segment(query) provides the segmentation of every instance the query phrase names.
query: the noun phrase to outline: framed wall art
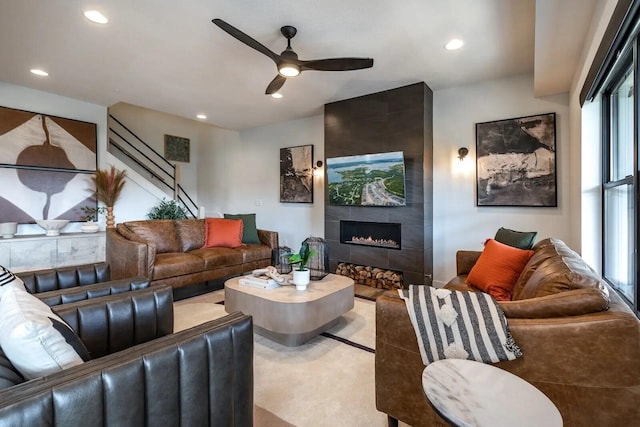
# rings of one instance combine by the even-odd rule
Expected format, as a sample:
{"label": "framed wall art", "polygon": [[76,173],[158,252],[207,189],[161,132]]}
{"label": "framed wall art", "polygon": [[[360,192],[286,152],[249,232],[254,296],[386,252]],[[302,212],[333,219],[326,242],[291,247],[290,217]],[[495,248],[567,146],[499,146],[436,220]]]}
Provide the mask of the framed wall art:
{"label": "framed wall art", "polygon": [[175,161],[190,163],[190,140],[186,138],[170,135],[165,134],[164,139],[165,147],[164,145],[165,156],[166,160]]}
{"label": "framed wall art", "polygon": [[555,113],[543,114],[476,124],[477,198],[477,206],[502,206],[557,207],[556,146]]}
{"label": "framed wall art", "polygon": [[289,147],[280,149],[280,202],[295,203],[313,203],[313,145],[305,145],[303,146]]}
{"label": "framed wall art", "polygon": [[66,219],[80,222],[85,214],[80,209],[85,206],[95,206],[96,202],[91,193],[91,177],[97,168],[97,141],[96,124],[4,107],[0,107],[0,180],[3,184],[0,188],[0,221],[6,221],[24,223],[33,223],[38,219]]}

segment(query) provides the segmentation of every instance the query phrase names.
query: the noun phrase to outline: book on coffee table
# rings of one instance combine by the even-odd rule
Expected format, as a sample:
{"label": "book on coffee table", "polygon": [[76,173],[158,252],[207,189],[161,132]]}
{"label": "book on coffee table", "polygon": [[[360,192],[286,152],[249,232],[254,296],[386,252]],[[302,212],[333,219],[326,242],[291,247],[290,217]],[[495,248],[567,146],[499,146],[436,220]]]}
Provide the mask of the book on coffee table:
{"label": "book on coffee table", "polygon": [[269,289],[279,287],[279,283],[272,279],[266,276],[262,277],[250,276],[244,276],[238,280],[240,285],[249,286],[262,289]]}

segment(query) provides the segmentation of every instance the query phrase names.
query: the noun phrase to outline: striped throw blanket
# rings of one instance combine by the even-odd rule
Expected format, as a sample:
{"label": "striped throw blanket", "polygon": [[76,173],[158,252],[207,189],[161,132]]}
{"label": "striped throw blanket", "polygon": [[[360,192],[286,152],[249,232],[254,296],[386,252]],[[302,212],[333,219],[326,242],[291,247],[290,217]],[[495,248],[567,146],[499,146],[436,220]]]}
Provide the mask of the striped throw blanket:
{"label": "striped throw blanket", "polygon": [[415,331],[423,362],[425,365],[440,359],[450,358],[467,359],[488,363],[517,359],[522,355],[520,348],[516,345],[509,331],[503,311],[489,295],[483,292],[460,292],[420,285],[410,285],[408,290],[398,290],[405,302]]}

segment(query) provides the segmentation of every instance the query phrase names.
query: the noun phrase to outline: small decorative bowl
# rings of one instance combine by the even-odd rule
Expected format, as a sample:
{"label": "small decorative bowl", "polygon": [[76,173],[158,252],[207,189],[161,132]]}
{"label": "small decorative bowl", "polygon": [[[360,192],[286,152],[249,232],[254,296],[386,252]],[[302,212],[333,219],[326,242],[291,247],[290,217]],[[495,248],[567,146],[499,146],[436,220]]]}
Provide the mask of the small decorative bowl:
{"label": "small decorative bowl", "polygon": [[69,220],[36,220],[37,224],[46,231],[45,234],[47,236],[57,236],[60,234],[60,230],[66,226],[69,222]]}

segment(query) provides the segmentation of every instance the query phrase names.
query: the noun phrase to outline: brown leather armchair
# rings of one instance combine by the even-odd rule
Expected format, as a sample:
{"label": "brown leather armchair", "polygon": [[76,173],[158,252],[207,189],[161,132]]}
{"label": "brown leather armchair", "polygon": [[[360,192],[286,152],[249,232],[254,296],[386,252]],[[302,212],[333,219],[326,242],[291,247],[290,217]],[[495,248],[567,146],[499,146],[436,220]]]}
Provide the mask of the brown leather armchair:
{"label": "brown leather armchair", "polygon": [[[635,425],[640,416],[640,321],[618,295],[593,272],[579,256],[560,241],[548,238],[534,247],[535,252],[517,283],[513,301],[499,302],[507,317],[510,331],[523,353],[522,357],[513,361],[501,362],[494,365],[525,379],[546,394],[559,409],[565,426],[612,426]],[[409,319],[404,301],[396,293],[387,292],[376,301],[376,348],[375,363],[376,403],[378,410],[388,414],[390,425],[397,425],[398,419],[415,427],[448,425],[434,411],[424,396],[421,383],[421,374],[424,369],[414,330]],[[466,284],[465,278],[480,253],[460,250],[457,261],[458,275],[445,287],[478,291]]]}

